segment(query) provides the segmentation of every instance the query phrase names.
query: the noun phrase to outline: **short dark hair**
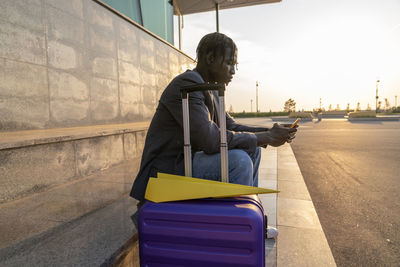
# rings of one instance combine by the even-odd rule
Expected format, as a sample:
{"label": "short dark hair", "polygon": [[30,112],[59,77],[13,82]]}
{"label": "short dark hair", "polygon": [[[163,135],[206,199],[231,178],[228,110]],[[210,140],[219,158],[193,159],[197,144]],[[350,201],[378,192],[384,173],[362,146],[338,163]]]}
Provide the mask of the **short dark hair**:
{"label": "short dark hair", "polygon": [[197,47],[196,52],[198,61],[201,61],[209,52],[213,52],[213,57],[222,56],[225,61],[225,52],[227,48],[231,48],[231,54],[230,56],[233,61],[235,53],[237,48],[236,45],[232,39],[224,34],[216,32],[205,35],[205,36],[201,39]]}

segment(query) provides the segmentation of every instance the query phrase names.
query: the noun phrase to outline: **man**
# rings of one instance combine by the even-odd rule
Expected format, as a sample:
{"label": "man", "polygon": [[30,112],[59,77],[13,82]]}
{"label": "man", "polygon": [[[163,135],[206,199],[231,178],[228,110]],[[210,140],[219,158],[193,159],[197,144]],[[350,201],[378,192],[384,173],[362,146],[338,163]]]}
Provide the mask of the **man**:
{"label": "man", "polygon": [[[198,63],[194,70],[189,70],[175,77],[163,92],[156,111],[149,128],[142,157],[140,169],[132,188],[131,196],[140,201],[137,208],[140,208],[144,200],[144,196],[149,177],[156,177],[158,172],[184,175],[183,129],[182,106],[180,87],[204,83],[222,83],[229,84],[233,77],[237,63],[237,48],[232,39],[221,33],[212,33],[204,36],[201,40],[196,50]],[[270,129],[261,127],[251,127],[238,124],[227,114],[226,118],[227,132],[229,179],[230,183],[258,186],[258,168],[260,160],[260,146],[266,147],[268,145],[279,146],[293,139],[296,130],[276,124]],[[220,179],[220,156],[219,151],[220,137],[218,117],[219,104],[217,95],[213,92],[194,92],[189,94],[190,133],[193,159],[193,177],[216,180]],[[137,221],[137,213],[131,218]]]}

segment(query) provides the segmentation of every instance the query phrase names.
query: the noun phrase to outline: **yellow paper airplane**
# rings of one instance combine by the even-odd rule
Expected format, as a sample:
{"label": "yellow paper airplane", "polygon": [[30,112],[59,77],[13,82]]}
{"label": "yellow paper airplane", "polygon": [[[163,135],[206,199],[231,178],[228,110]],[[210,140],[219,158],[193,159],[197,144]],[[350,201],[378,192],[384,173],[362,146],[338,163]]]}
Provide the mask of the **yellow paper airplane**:
{"label": "yellow paper airplane", "polygon": [[145,199],[155,202],[162,202],[184,200],[217,197],[217,198],[224,197],[230,197],[253,194],[278,193],[279,191],[269,189],[221,182],[195,178],[168,174],[158,173],[158,178],[150,178],[147,187],[145,195]]}

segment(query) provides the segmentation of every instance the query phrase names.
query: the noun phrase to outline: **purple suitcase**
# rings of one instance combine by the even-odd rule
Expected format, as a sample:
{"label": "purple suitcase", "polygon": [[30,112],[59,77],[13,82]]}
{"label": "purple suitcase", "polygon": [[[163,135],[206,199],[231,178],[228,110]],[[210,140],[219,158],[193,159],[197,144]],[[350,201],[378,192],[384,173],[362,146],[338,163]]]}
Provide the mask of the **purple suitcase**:
{"label": "purple suitcase", "polygon": [[[265,232],[264,211],[259,199],[255,194],[233,198],[205,199],[159,203],[148,201],[140,208],[138,229],[139,235],[139,243],[140,265],[148,267],[186,266],[193,267],[229,266],[234,267],[245,266],[260,267],[265,266]],[[191,177],[191,154],[188,109],[188,92],[202,90],[218,90],[220,104],[221,160],[221,177],[224,182],[228,181],[228,168],[226,132],[225,117],[224,94],[225,86],[216,84],[207,84],[182,88],[182,98],[184,133],[185,175]]]}
{"label": "purple suitcase", "polygon": [[139,240],[140,262],[141,266],[197,266],[201,267],[222,266],[264,266],[265,258],[264,242],[265,238],[265,230],[263,209],[256,195],[218,199],[208,199],[160,203],[146,202],[139,212]]}

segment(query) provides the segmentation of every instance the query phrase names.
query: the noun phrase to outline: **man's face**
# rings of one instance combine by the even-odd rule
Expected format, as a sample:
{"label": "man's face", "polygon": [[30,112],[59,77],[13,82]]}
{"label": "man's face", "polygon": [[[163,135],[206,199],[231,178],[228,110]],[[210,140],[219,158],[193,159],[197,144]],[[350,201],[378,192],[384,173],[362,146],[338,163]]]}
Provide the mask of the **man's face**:
{"label": "man's face", "polygon": [[231,56],[231,48],[227,48],[225,51],[225,57],[222,57],[222,55],[217,56],[217,57],[212,59],[209,65],[210,74],[215,82],[228,84],[229,83],[230,83],[235,73],[235,69],[237,62],[237,50],[235,50],[235,53],[233,59]]}

